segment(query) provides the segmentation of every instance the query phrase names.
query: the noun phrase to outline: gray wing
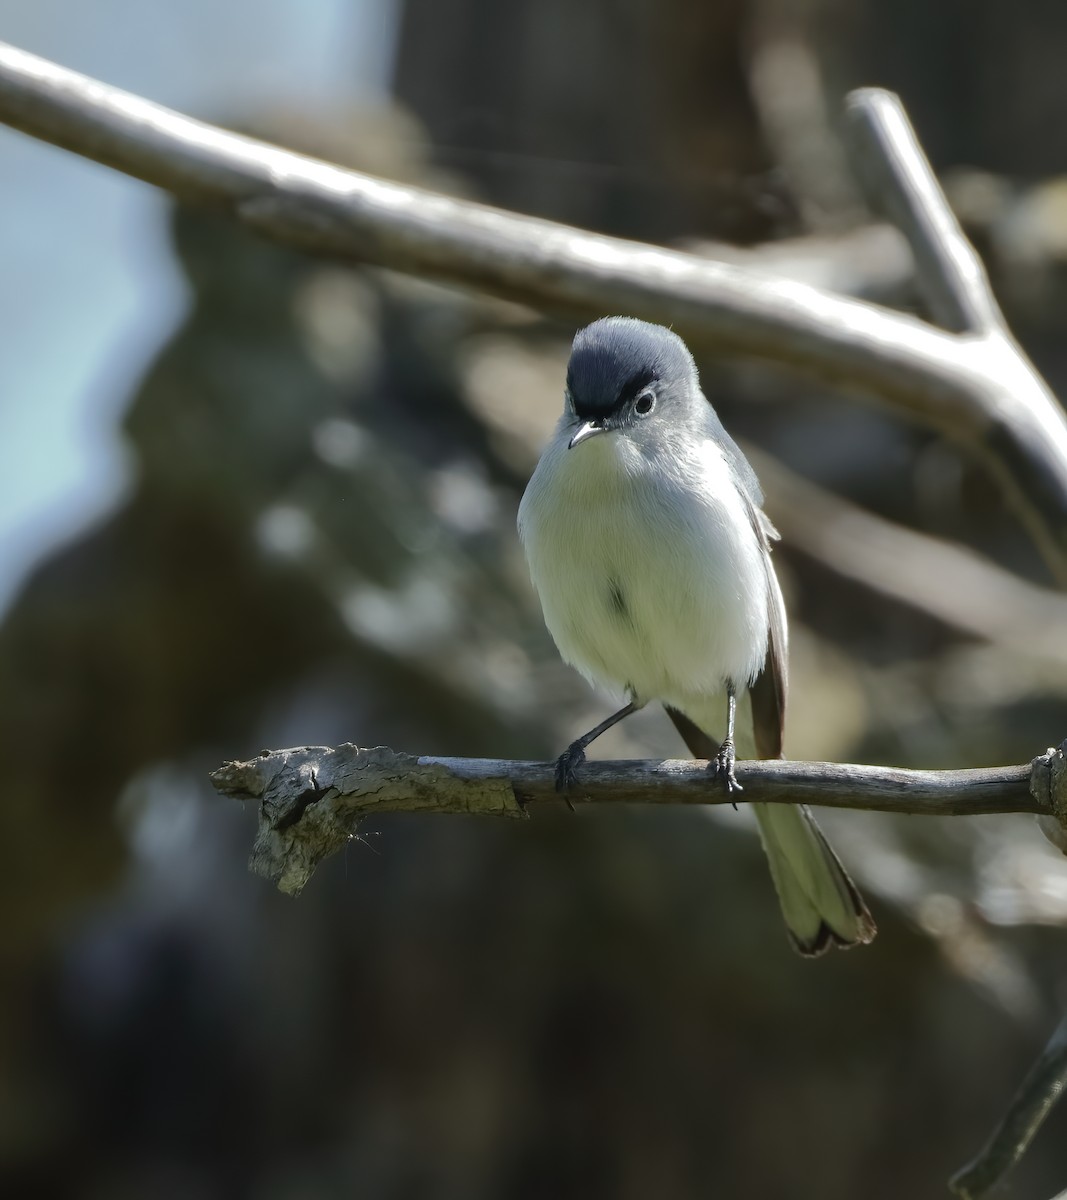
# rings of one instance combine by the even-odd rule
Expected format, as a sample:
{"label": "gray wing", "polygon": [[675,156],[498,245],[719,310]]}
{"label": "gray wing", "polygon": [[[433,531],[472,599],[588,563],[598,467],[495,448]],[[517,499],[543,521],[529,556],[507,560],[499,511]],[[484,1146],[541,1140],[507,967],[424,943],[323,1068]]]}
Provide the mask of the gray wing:
{"label": "gray wing", "polygon": [[788,635],[784,602],[771,559],[770,541],[779,537],[777,531],[761,509],[748,500],[749,515],[761,544],[768,592],[769,625],[768,650],[762,670],[750,687],[753,729],[757,753],[761,758],[781,758],[783,753],[784,727],[788,679]]}
{"label": "gray wing", "polygon": [[761,511],[764,498],[756,473],[740,448],[726,430],[710,402],[704,397],[709,409],[704,418],[706,424],[730,465],[739,488],[751,506],[755,509],[759,519],[765,524],[771,538],[778,538],[777,532]]}
{"label": "gray wing", "polygon": [[783,599],[770,556],[770,543],[780,535],[762,510],[763,494],[757,476],[744,454],[723,427],[714,408],[709,402],[710,420],[717,440],[730,466],[762,549],[769,604],[769,626],[768,651],[762,670],[750,688],[754,734],[757,753],[761,758],[778,758],[782,756],[787,687],[787,624]]}

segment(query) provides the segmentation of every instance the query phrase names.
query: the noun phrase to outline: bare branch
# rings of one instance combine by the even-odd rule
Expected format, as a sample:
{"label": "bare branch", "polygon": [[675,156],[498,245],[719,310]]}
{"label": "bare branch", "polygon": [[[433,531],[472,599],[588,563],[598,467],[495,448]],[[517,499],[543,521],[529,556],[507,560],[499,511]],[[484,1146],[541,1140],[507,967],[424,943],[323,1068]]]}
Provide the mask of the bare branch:
{"label": "bare branch", "polygon": [[[838,384],[867,390],[913,418],[935,426],[985,459],[1055,572],[1067,581],[1067,421],[1053,398],[1008,336],[956,337],[915,318],[742,267],[586,232],[358,174],[207,125],[0,43],[0,121],[168,190],[189,201],[220,206],[266,235],[304,249],[427,276],[580,318],[618,311],[673,325],[693,343],[725,353],[771,361]],[[868,158],[882,154],[887,177],[906,180],[927,167],[916,145],[900,135],[900,122],[911,137],[900,105],[886,94],[855,93],[850,104],[878,126],[891,117],[897,132],[872,138]],[[972,286],[956,252],[922,253],[946,233],[945,221],[933,217],[921,224],[898,213],[919,260]],[[910,214],[937,202],[941,192],[924,185],[909,192]],[[946,282],[945,296],[960,290]]]}
{"label": "bare branch", "polygon": [[952,390],[953,375],[940,358],[953,341],[918,321],[739,267],[599,235],[348,171],[199,122],[0,43],[0,121],[161,187],[184,199],[222,206],[280,241],[295,242],[304,248],[430,276],[559,311],[586,313],[618,310],[674,322],[723,349],[773,359],[828,377],[861,383],[879,394],[903,397],[914,389],[900,379],[899,369],[915,373],[918,388],[930,397]]}
{"label": "bare branch", "polygon": [[[921,288],[936,318],[964,336],[955,339],[977,369],[987,372],[993,388],[999,395],[1010,432],[990,426],[975,446],[1006,491],[1060,582],[1067,583],[1063,551],[1067,544],[1067,512],[1062,510],[1060,467],[1051,465],[1067,428],[1061,406],[1011,336],[993,295],[983,263],[964,235],[932,171],[898,97],[881,89],[862,89],[849,94],[845,105],[855,162],[874,204],[899,227],[912,249]],[[1026,471],[1036,472],[1023,497],[1017,490]]]}
{"label": "bare branch", "polygon": [[897,96],[880,89],[862,89],[850,94],[846,102],[846,127],[849,133],[854,164],[861,176],[871,202],[903,232],[915,257],[918,281],[933,315],[946,329],[961,333],[980,334],[1004,330],[1003,318],[993,296],[983,263],[965,236],[938,183]]}
{"label": "bare branch", "polygon": [[[260,823],[251,861],[251,868],[293,895],[300,891],[319,862],[345,844],[368,814],[410,812],[521,817],[538,804],[557,801],[554,764],[409,755],[382,748],[364,749],[348,744],[336,748],[312,747],[266,752],[247,762],[229,762],[212,774],[212,783],[221,794],[259,803]],[[811,805],[925,815],[978,815],[996,813],[1054,814],[1046,755],[1029,765],[956,771],[917,771],[875,766],[777,761],[749,761],[736,766],[746,801]],[[724,804],[732,800],[710,782],[706,763],[689,760],[643,760],[626,762],[590,761],[582,767],[580,789],[568,795],[575,804]]]}
{"label": "bare branch", "polygon": [[1064,1018],[1013,1098],[1006,1113],[979,1155],[953,1176],[948,1186],[963,1200],[978,1200],[989,1193],[1022,1157],[1051,1110],[1067,1087],[1067,1018]]}

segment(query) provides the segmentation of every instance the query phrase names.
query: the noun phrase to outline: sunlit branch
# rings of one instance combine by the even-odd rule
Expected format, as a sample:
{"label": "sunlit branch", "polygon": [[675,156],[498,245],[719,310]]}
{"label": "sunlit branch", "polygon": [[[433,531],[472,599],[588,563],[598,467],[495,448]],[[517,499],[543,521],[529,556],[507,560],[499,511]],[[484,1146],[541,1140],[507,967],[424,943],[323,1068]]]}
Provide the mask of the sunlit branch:
{"label": "sunlit branch", "polygon": [[937,427],[984,458],[1056,574],[1067,581],[1067,423],[1057,403],[1003,328],[979,263],[955,223],[897,99],[886,92],[853,92],[847,106],[856,141],[855,163],[910,240],[925,288],[941,317],[967,333],[959,336],[905,315],[751,269],[592,233],[349,171],[199,122],[0,43],[0,122],[169,190],[187,201],[220,207],[268,236],[313,252],[385,266],[524,302],[539,308],[580,318],[620,312],[668,323],[697,345],[723,353],[761,359],[878,396],[902,413]]}

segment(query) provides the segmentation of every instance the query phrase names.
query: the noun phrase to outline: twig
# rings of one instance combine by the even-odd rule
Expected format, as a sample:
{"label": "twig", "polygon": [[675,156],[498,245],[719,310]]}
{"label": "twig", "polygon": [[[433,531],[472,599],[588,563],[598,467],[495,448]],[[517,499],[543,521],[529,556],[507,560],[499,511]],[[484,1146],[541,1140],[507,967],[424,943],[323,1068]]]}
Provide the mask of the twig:
{"label": "twig", "polygon": [[978,1200],[989,1193],[1022,1157],[1049,1113],[1067,1086],[1067,1018],[1064,1018],[1013,1098],[1006,1113],[979,1155],[951,1178],[949,1186],[963,1200]]}
{"label": "twig", "polygon": [[[422,756],[398,753],[383,747],[364,749],[348,744],[336,748],[312,747],[266,752],[251,761],[227,763],[212,774],[212,783],[221,794],[259,803],[260,823],[250,867],[293,895],[301,890],[319,861],[343,846],[368,814],[406,812],[521,817],[537,804],[557,801],[554,764]],[[1054,814],[1046,754],[1029,765],[953,771],[916,771],[874,766],[780,761],[745,761],[736,768],[745,801],[815,805],[919,815],[980,815],[994,813]],[[732,800],[710,782],[706,763],[683,760],[591,761],[582,766],[580,788],[569,796],[577,804],[723,804]]]}
{"label": "twig", "polygon": [[[185,200],[222,207],[267,236],[313,251],[432,277],[577,317],[622,312],[672,324],[694,343],[724,353],[760,358],[875,394],[912,418],[931,424],[984,457],[1056,574],[1067,581],[1067,420],[1033,369],[1006,335],[959,338],[915,318],[742,267],[594,234],[345,170],[207,125],[0,43],[0,121],[166,189]],[[913,139],[900,103],[887,93],[858,92],[850,98],[850,112],[875,134],[865,158],[911,196],[912,213],[943,200]],[[943,220],[924,225],[911,221],[904,228],[928,277],[953,271],[954,255],[921,252],[946,232]],[[925,172],[923,186],[903,186]]]}

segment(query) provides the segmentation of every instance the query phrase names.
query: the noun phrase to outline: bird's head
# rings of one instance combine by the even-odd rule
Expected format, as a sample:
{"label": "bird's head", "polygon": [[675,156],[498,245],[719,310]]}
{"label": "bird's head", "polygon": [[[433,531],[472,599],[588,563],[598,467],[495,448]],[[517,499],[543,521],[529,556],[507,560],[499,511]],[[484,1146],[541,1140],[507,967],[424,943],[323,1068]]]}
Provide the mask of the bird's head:
{"label": "bird's head", "polygon": [[598,434],[616,432],[641,442],[665,422],[680,423],[697,411],[697,405],[708,407],[700,391],[695,362],[682,339],[666,328],[631,318],[608,316],[580,330],[574,341],[567,374],[565,421],[570,432],[569,449]]}

